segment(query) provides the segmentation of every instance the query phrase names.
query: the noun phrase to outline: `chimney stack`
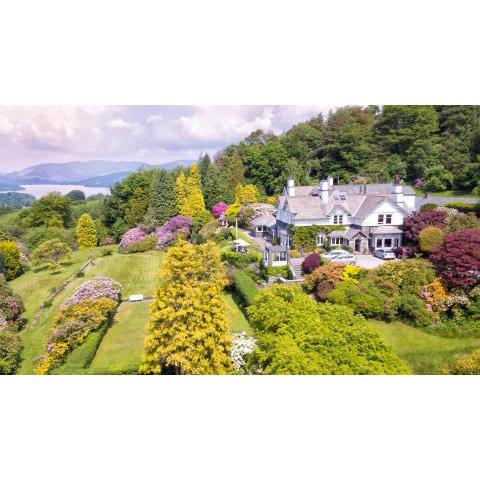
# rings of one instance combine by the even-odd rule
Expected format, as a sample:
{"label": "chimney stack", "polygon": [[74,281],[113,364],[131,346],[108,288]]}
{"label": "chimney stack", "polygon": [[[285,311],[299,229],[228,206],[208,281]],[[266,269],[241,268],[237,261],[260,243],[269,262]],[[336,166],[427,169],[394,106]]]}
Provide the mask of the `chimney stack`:
{"label": "chimney stack", "polygon": [[401,184],[394,184],[393,187],[392,196],[392,200],[398,204],[402,205],[403,207],[404,201],[403,188]]}
{"label": "chimney stack", "polygon": [[320,183],[320,196],[322,203],[327,203],[329,198],[329,184],[328,180],[321,180]]}
{"label": "chimney stack", "polygon": [[329,190],[333,190],[334,182],[333,176],[329,175],[327,178],[328,186],[329,186]]}
{"label": "chimney stack", "polygon": [[287,182],[287,196],[291,197],[294,196],[295,196],[295,188],[294,179],[288,179]]}

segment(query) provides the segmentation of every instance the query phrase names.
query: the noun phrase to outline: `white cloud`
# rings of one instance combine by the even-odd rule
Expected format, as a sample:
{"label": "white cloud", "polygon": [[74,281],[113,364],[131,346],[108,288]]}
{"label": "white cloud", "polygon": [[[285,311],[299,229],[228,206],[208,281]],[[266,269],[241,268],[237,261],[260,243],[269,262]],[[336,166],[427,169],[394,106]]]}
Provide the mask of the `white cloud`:
{"label": "white cloud", "polygon": [[97,159],[125,160],[140,156],[145,162],[160,163],[173,160],[198,158],[200,151],[214,152],[229,144],[238,142],[250,134],[253,130],[260,129],[280,134],[294,124],[308,119],[320,113],[327,113],[331,107],[309,106],[77,106],[0,106],[0,170],[17,170],[34,163]]}
{"label": "white cloud", "polygon": [[8,135],[14,132],[14,126],[6,116],[2,115],[1,117],[0,115],[0,135]]}
{"label": "white cloud", "polygon": [[126,122],[121,118],[117,118],[113,120],[112,119],[109,123],[109,126],[112,128],[118,128],[122,129],[129,128],[132,126],[127,122]]}

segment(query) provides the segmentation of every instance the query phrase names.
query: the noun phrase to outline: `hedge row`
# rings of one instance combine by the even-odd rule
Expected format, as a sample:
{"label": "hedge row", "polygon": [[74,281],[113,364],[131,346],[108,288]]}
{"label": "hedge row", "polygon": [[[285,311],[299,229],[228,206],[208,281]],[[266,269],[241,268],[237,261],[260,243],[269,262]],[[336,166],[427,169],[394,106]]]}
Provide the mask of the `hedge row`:
{"label": "hedge row", "polygon": [[239,270],[235,270],[232,275],[234,285],[235,289],[241,297],[246,306],[252,305],[257,294],[257,287],[255,283],[250,276]]}
{"label": "hedge row", "polygon": [[451,202],[444,205],[448,208],[452,208],[457,210],[463,213],[471,213],[471,212],[475,213],[480,214],[480,202],[476,203],[455,202]]}

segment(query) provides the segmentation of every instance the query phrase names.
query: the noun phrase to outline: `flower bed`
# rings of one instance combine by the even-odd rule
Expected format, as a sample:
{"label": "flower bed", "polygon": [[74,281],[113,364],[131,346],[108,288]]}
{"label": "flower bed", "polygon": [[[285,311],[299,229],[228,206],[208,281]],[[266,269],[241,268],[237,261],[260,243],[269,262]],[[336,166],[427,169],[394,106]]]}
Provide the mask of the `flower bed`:
{"label": "flower bed", "polygon": [[49,332],[45,353],[39,360],[36,370],[36,374],[46,374],[63,363],[68,353],[83,343],[91,332],[95,331],[102,327],[113,318],[121,296],[121,285],[109,277],[99,276],[92,280],[84,283],[77,290],[60,308],[54,317],[55,327]]}
{"label": "flower bed", "polygon": [[181,235],[186,239],[190,237],[192,224],[192,218],[184,216],[178,215],[169,220],[161,227],[155,230],[154,234],[157,239],[157,248],[161,248],[165,246]]}
{"label": "flower bed", "polygon": [[231,353],[231,358],[234,365],[235,370],[241,370],[244,366],[246,362],[246,358],[254,349],[256,345],[256,339],[252,337],[247,336],[244,331],[240,333],[233,334],[234,338]]}

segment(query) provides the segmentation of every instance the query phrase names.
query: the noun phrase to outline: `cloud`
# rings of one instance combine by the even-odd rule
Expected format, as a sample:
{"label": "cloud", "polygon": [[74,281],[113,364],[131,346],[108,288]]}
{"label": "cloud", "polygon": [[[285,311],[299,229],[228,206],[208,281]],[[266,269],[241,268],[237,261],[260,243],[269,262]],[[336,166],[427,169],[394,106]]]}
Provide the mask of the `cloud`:
{"label": "cloud", "polygon": [[294,124],[308,119],[320,113],[327,113],[331,107],[319,106],[0,106],[0,171],[16,170],[35,163],[98,159],[127,160],[140,157],[146,162],[161,163],[173,160],[198,158],[200,151],[214,152],[229,144],[238,142],[250,134],[253,130],[260,129],[280,134]]}

